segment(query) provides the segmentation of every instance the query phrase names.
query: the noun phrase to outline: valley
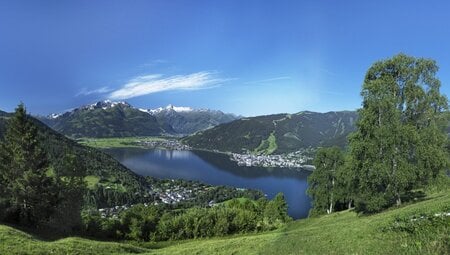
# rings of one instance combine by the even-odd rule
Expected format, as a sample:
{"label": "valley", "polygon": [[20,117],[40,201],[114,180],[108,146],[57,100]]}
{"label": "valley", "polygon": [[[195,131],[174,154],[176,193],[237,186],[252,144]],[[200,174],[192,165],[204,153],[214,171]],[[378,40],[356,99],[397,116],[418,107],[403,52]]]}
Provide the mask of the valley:
{"label": "valley", "polygon": [[347,255],[450,255],[450,74],[450,35],[447,31],[449,4],[445,1],[309,1],[303,0],[265,1],[99,0],[94,1],[0,0],[0,255],[191,255],[263,255]]}
{"label": "valley", "polygon": [[[167,138],[153,137],[142,138],[142,137],[83,139],[76,141],[70,139],[54,131],[36,119],[31,118],[31,121],[38,127],[39,141],[43,143],[43,147],[49,150],[49,161],[57,168],[62,164],[61,160],[65,155],[72,154],[76,155],[78,167],[86,170],[84,179],[87,184],[87,198],[85,202],[90,206],[97,209],[106,207],[123,206],[141,203],[161,203],[163,197],[172,195],[155,191],[153,188],[158,187],[166,187],[173,190],[176,186],[170,180],[145,178],[141,175],[135,173],[109,155],[96,148],[112,148],[116,147],[125,148],[158,148],[163,147],[166,149],[186,149],[186,146],[179,143],[175,140],[168,140]],[[238,192],[235,188],[227,187],[222,187],[220,192],[224,194],[219,202],[229,198],[245,196],[245,192]],[[0,139],[4,137],[8,120],[14,115],[0,111]],[[195,205],[207,205],[210,200],[196,200],[197,193],[190,196]],[[213,196],[215,189],[210,186],[206,186],[210,191],[208,196]],[[188,186],[190,182],[184,182],[180,180],[177,185]]]}
{"label": "valley", "polygon": [[81,144],[95,148],[105,149],[106,148],[136,148],[153,149],[160,148],[158,149],[179,150],[190,150],[190,147],[180,142],[177,137],[163,136],[159,137],[128,137],[106,138],[80,138],[76,140]]}
{"label": "valley", "polygon": [[[190,119],[198,127],[210,127],[206,130],[199,130],[195,133],[180,138],[180,133],[176,134],[163,133],[158,136],[146,136],[116,137],[100,138],[109,135],[101,134],[97,137],[77,138],[80,143],[98,148],[108,148],[121,147],[160,148],[180,150],[204,150],[227,154],[234,161],[239,165],[248,166],[295,168],[311,165],[313,156],[318,147],[331,145],[346,146],[346,137],[353,130],[357,116],[355,112],[333,112],[325,113],[301,112],[296,114],[259,116],[250,118],[243,118],[235,120],[227,119],[225,123],[216,122],[216,126],[211,127],[212,124],[208,119],[211,113],[218,113],[218,111],[200,110],[194,110],[188,107],[179,107],[170,106],[151,110],[136,109],[158,118],[158,123],[170,123],[174,126],[173,115],[178,114],[185,114],[195,112],[196,120]],[[108,101],[78,108],[87,111],[98,111],[98,114],[123,106],[131,109],[135,109],[125,102],[114,102]],[[52,117],[61,118],[60,114]]]}
{"label": "valley", "polygon": [[230,160],[229,155],[207,151],[195,150],[188,151],[180,150],[154,149],[130,148],[113,148],[104,150],[104,151],[109,154],[137,174],[141,176],[151,176],[159,179],[188,180],[197,181],[215,186],[223,186],[260,191],[266,198],[271,199],[275,197],[279,192],[283,192],[288,207],[287,211],[291,217],[296,219],[307,217],[311,206],[309,198],[306,193],[307,185],[307,177],[312,172],[299,168],[289,168],[254,166],[250,167],[244,166],[240,166],[235,162]]}
{"label": "valley", "polygon": [[[76,140],[81,144],[95,148],[103,149],[120,148],[131,148],[154,149],[177,150],[193,150],[193,148],[183,143],[183,142],[180,138],[167,136],[162,136],[158,137],[128,137],[106,138],[80,138]],[[311,164],[315,149],[311,148],[285,154],[279,155],[243,154],[223,152],[217,150],[197,149],[195,150],[211,151],[209,152],[220,153],[228,155],[230,159],[240,166],[253,167],[251,166],[286,168],[300,168],[304,167],[308,164]]]}

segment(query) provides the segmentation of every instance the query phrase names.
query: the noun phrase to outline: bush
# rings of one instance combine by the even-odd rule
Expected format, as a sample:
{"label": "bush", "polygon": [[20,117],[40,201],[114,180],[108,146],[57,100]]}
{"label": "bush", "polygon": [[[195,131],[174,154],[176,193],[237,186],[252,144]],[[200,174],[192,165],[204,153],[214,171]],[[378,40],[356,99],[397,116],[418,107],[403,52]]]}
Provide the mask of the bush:
{"label": "bush", "polygon": [[287,206],[283,196],[279,194],[271,202],[265,199],[261,199],[257,201],[246,199],[242,200],[236,199],[227,202],[213,207],[207,207],[203,208],[197,207],[181,210],[162,211],[160,207],[152,205],[148,206],[141,205],[136,205],[124,211],[115,217],[104,218],[96,211],[83,214],[83,220],[86,234],[95,237],[103,239],[117,239],[124,238],[137,241],[156,241],[175,240],[221,236],[238,233],[245,233],[275,229],[291,219],[287,214]]}

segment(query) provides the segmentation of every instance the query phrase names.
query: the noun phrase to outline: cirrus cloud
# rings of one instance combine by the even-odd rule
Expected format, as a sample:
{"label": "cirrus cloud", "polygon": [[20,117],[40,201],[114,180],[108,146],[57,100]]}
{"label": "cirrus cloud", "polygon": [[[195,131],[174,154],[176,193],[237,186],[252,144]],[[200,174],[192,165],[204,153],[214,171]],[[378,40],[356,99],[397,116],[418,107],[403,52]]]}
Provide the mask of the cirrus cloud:
{"label": "cirrus cloud", "polygon": [[91,90],[86,89],[88,88],[83,88],[75,95],[76,97],[81,96],[87,96],[95,94],[102,94],[107,93],[113,90],[108,87],[100,87],[102,88]]}
{"label": "cirrus cloud", "polygon": [[160,74],[153,74],[136,77],[130,80],[120,88],[110,93],[108,97],[111,99],[120,100],[166,91],[177,90],[196,90],[210,88],[220,85],[225,80],[217,78],[215,73],[203,71],[186,75],[178,75],[166,77]]}

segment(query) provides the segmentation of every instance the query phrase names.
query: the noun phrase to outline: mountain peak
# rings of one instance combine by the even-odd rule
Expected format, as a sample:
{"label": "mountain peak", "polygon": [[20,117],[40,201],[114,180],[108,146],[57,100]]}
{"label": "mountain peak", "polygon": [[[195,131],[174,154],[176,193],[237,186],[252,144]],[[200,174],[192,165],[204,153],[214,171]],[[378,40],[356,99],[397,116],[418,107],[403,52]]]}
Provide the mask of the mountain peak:
{"label": "mountain peak", "polygon": [[[176,106],[172,104],[154,109],[136,108],[126,102],[118,101],[104,100],[70,110],[62,114],[52,114],[43,119],[45,123],[57,129],[67,135],[76,136],[84,135],[85,136],[121,136],[125,134],[129,136],[172,134],[182,135],[191,134],[201,130],[207,129],[217,125],[235,120],[237,117],[231,114],[226,114],[220,111],[205,109],[195,109],[190,107]],[[101,122],[92,121],[85,116],[89,116]],[[123,109],[126,114],[122,114],[118,111]],[[125,130],[123,125],[130,125]],[[116,126],[118,122],[122,126]],[[147,113],[141,115],[139,112]]]}
{"label": "mountain peak", "polygon": [[120,101],[102,100],[104,101],[99,101],[95,103],[82,106],[81,107],[68,110],[62,113],[53,113],[47,116],[48,119],[56,119],[62,116],[62,115],[69,114],[82,110],[89,110],[100,109],[100,108],[104,110],[112,108],[116,106],[128,107],[132,107],[131,105],[124,101]]}
{"label": "mountain peak", "polygon": [[104,101],[99,101],[93,104],[82,106],[81,109],[86,110],[91,110],[101,108],[104,110],[115,107],[116,106],[131,107],[131,105],[124,101],[120,101],[102,100]]}
{"label": "mountain peak", "polygon": [[179,112],[189,112],[194,111],[194,109],[190,107],[178,107],[171,104],[170,104],[165,107],[161,107],[154,109],[144,110],[147,112],[153,114],[157,114],[163,112],[168,112],[172,111]]}
{"label": "mountain peak", "polygon": [[178,107],[171,104],[169,104],[166,108],[166,109],[170,110],[168,109],[178,112],[186,112],[193,111],[193,108],[189,107]]}

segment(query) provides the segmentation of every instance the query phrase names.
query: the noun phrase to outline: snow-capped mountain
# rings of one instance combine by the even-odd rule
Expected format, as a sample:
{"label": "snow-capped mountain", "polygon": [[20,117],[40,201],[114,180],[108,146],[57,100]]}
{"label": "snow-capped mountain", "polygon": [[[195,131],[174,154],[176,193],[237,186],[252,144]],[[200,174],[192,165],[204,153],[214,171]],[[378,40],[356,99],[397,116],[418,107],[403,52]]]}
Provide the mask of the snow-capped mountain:
{"label": "snow-capped mountain", "polygon": [[52,114],[44,118],[39,119],[55,130],[68,136],[75,137],[115,137],[138,136],[156,136],[170,134],[175,134],[174,130],[169,126],[165,124],[160,124],[154,116],[140,111],[129,104],[125,102],[114,102],[109,100],[105,100],[76,108],[61,114]]}
{"label": "snow-capped mountain", "polygon": [[105,101],[100,101],[93,104],[86,105],[81,107],[82,110],[89,110],[100,109],[100,108],[104,110],[109,109],[115,107],[119,105],[123,107],[131,107],[131,105],[126,102],[122,101],[118,101],[104,100]]}
{"label": "snow-capped mountain", "polygon": [[78,137],[150,136],[155,135],[186,135],[237,119],[236,115],[226,114],[220,111],[204,109],[194,109],[190,107],[180,107],[172,105],[151,109],[135,108],[128,103],[122,101],[118,102],[105,100],[86,105],[58,114],[51,114],[46,117],[38,117],[45,123],[57,131],[69,136]]}
{"label": "snow-capped mountain", "polygon": [[148,112],[152,114],[157,114],[166,111],[184,112],[189,112],[194,111],[194,109],[190,107],[180,107],[174,106],[171,104],[169,104],[169,105],[163,108],[164,107],[160,107],[155,109],[151,109],[147,110]]}
{"label": "snow-capped mountain", "polygon": [[169,105],[165,107],[161,107],[154,109],[144,110],[152,115],[156,117],[160,123],[164,123],[169,125],[173,128],[176,133],[184,135],[190,134],[213,127],[220,124],[229,122],[240,118],[232,114],[227,114],[220,111],[215,110],[203,109],[194,109],[190,107],[180,107]]}
{"label": "snow-capped mountain", "polygon": [[[120,101],[102,100],[104,101],[99,101],[95,103],[91,104],[84,105],[80,107],[71,109],[61,113],[54,113],[50,114],[44,118],[51,119],[56,119],[64,115],[72,114],[72,113],[80,111],[87,111],[91,110],[100,109],[106,110],[117,106],[127,107],[131,107],[131,105],[126,102],[122,101]],[[42,117],[39,118],[42,119]]]}

